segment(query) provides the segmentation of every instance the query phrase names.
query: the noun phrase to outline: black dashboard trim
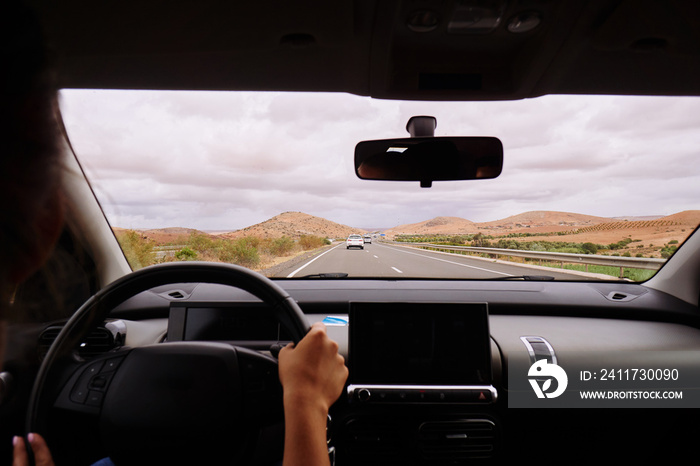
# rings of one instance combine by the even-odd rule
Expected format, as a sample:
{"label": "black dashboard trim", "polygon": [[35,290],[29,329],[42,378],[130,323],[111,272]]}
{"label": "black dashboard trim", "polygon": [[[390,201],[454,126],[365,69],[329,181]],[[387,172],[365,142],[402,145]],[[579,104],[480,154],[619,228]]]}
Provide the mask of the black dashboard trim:
{"label": "black dashboard trim", "polygon": [[[446,302],[488,302],[490,315],[528,315],[581,317],[652,321],[678,323],[700,328],[700,313],[697,307],[663,292],[632,283],[530,282],[439,281],[431,280],[333,280],[316,279],[312,280],[283,280],[277,281],[298,303],[305,314],[323,313],[332,314],[346,314],[349,301],[423,301]],[[142,319],[167,317],[171,301],[151,290],[133,297],[115,308],[109,316],[116,318]],[[225,286],[202,283],[195,287],[189,297],[177,301],[220,302],[260,302],[257,298],[244,291]],[[635,300],[611,301],[607,296],[613,291],[635,296]]]}

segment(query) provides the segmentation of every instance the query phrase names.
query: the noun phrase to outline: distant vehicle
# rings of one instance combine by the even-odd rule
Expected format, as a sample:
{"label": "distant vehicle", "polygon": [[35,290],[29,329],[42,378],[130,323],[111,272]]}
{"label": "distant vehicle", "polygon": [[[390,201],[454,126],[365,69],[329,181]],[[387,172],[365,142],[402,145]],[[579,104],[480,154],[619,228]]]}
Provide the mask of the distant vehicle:
{"label": "distant vehicle", "polygon": [[372,237],[370,235],[366,235],[363,237],[364,243],[370,243],[370,245],[372,241]]}
{"label": "distant vehicle", "polygon": [[350,249],[352,247],[358,247],[362,249],[364,249],[364,242],[362,236],[358,234],[352,234],[347,238],[346,245],[346,249]]}

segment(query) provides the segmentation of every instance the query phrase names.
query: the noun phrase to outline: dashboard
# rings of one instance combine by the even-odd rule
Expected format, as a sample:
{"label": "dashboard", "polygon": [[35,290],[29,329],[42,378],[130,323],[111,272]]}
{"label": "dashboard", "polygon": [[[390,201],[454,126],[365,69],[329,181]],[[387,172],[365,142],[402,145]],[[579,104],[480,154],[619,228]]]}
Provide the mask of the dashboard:
{"label": "dashboard", "polygon": [[[331,409],[330,440],[336,452],[336,464],[461,464],[468,461],[497,462],[521,457],[523,451],[546,442],[544,457],[596,458],[600,454],[621,458],[646,457],[652,451],[638,448],[640,436],[652,435],[659,441],[677,445],[692,434],[681,426],[692,417],[692,410],[670,409],[547,409],[548,405],[514,408],[512,402],[526,390],[533,399],[525,374],[514,376],[514,368],[527,367],[540,360],[565,366],[574,358],[596,366],[613,370],[605,358],[619,368],[644,366],[644,354],[662,354],[654,360],[658,367],[686,375],[700,371],[700,359],[677,359],[678,353],[700,354],[700,333],[695,306],[639,284],[613,283],[439,281],[427,280],[378,281],[373,280],[278,280],[278,284],[298,302],[309,322],[326,322],[329,336],[335,340],[350,369],[347,390]],[[248,292],[226,286],[203,283],[180,283],[154,288],[130,298],[110,312],[110,323],[127,347],[139,347],[158,343],[184,341],[224,341],[267,354],[275,344],[285,344],[289,338],[268,307]],[[572,372],[568,378],[581,378]]]}

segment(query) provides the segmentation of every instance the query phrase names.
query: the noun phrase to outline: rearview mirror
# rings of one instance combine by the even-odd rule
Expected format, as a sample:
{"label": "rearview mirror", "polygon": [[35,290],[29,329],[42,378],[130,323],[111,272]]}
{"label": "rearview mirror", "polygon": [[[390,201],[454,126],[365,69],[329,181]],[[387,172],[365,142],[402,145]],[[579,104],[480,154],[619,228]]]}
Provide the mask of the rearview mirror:
{"label": "rearview mirror", "polygon": [[422,187],[430,187],[433,181],[488,179],[496,178],[502,172],[503,148],[501,141],[494,137],[413,137],[409,138],[366,141],[358,143],[355,149],[355,172],[360,179],[396,181],[419,181]]}

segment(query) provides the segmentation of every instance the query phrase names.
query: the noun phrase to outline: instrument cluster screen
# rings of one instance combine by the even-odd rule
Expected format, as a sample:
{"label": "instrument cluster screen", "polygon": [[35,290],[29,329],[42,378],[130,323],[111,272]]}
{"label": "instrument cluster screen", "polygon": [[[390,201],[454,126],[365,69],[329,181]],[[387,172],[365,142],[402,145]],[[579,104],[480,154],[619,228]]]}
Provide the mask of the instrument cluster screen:
{"label": "instrument cluster screen", "polygon": [[168,341],[286,341],[290,340],[288,333],[279,323],[272,310],[267,305],[247,303],[243,305],[229,304],[225,306],[205,305],[171,306],[168,331]]}

